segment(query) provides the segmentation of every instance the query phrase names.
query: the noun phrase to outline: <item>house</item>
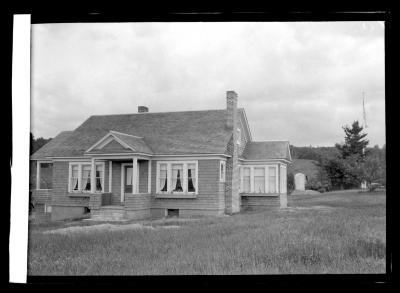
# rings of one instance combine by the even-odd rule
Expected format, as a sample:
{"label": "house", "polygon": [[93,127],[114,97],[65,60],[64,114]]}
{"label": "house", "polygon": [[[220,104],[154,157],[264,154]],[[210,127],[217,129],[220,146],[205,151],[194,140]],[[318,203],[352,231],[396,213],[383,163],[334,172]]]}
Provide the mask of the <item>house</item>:
{"label": "house", "polygon": [[226,98],[227,108],[222,110],[213,110],[152,113],[147,107],[139,106],[138,113],[117,115],[96,115],[90,117],[74,130],[62,132],[31,156],[31,190],[36,212],[44,214],[53,220],[57,220],[78,217],[88,212],[93,219],[143,219],[149,217],[212,215],[232,214],[247,209],[269,206],[285,207],[287,203],[286,178],[287,164],[291,162],[291,158],[288,141],[253,141],[244,109],[237,107],[238,95],[233,91],[228,91]]}

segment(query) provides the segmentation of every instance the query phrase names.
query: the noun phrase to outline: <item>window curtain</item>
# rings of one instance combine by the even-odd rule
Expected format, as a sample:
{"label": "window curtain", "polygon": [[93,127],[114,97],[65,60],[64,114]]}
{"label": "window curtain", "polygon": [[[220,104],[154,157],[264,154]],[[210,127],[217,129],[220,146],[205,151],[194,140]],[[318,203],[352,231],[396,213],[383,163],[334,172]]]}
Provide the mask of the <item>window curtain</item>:
{"label": "window curtain", "polygon": [[96,191],[102,191],[103,189],[103,170],[102,166],[97,166],[95,167],[99,170],[96,170]]}
{"label": "window curtain", "polygon": [[167,178],[165,178],[164,183],[164,185],[162,189],[160,190],[163,191],[167,191]]}
{"label": "window curtain", "polygon": [[163,164],[161,164],[160,167],[160,183],[159,181],[160,187],[160,191],[166,192],[167,190],[167,165]]}
{"label": "window curtain", "polygon": [[175,191],[182,192],[183,190],[181,182],[180,174],[180,170],[178,168],[176,178],[173,178],[173,186],[175,186],[174,190],[172,191]]}
{"label": "window curtain", "polygon": [[259,193],[264,193],[265,191],[265,169],[263,168],[254,168],[254,192]]}
{"label": "window curtain", "polygon": [[78,178],[72,178],[72,182],[73,190],[78,190]]}
{"label": "window curtain", "polygon": [[195,178],[193,178],[193,171],[195,171],[194,168],[194,166],[189,165],[188,168],[188,192],[195,192]]}

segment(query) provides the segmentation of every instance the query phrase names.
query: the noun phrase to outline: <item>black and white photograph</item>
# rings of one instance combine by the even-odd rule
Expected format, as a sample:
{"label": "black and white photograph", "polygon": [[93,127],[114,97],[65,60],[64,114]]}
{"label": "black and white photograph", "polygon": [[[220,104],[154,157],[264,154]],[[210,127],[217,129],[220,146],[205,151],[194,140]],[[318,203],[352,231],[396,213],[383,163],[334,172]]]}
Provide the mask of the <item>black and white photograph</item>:
{"label": "black and white photograph", "polygon": [[276,21],[64,22],[31,24],[29,198],[27,276],[278,275],[333,274],[385,274],[387,270],[386,249],[386,139],[385,116],[385,21]]}

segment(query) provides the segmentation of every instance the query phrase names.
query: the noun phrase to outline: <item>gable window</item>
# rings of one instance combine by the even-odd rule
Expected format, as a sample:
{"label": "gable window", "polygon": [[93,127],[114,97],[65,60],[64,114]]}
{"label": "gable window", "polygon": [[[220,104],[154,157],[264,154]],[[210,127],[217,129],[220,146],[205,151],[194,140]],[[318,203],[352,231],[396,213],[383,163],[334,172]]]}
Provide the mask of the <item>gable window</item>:
{"label": "gable window", "polygon": [[241,143],[241,129],[239,128],[237,128],[237,144],[240,145]]}
{"label": "gable window", "polygon": [[265,193],[265,168],[263,167],[259,168],[254,168],[254,192],[259,193]]}
{"label": "gable window", "polygon": [[[91,177],[92,175],[91,164],[87,163],[70,163],[69,168],[69,192],[82,192],[87,193],[91,191]],[[100,162],[95,164],[95,192],[104,192],[104,162]]]}
{"label": "gable window", "polygon": [[163,162],[157,162],[157,193],[166,193],[170,194],[174,193],[179,194],[189,193],[193,193],[197,194],[198,175],[197,172],[197,161],[167,161]]}
{"label": "gable window", "polygon": [[250,192],[250,168],[248,167],[244,167],[243,170],[243,192],[248,193]]}
{"label": "gable window", "polygon": [[226,172],[226,162],[224,161],[220,161],[220,182],[225,182]]}
{"label": "gable window", "polygon": [[37,162],[37,170],[36,177],[37,175],[36,182],[36,189],[44,190],[45,189],[52,189],[53,171],[53,163],[43,162]]}

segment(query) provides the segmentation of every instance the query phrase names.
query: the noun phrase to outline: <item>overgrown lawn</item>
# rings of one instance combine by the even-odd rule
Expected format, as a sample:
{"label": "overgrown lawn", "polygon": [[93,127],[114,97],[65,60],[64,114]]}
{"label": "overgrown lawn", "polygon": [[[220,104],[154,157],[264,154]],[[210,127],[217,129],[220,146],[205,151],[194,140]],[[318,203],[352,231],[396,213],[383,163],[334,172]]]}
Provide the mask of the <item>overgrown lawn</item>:
{"label": "overgrown lawn", "polygon": [[[353,273],[385,273],[386,241],[385,213],[386,199],[385,193],[367,193],[349,192],[289,197],[289,208],[242,213],[230,217],[208,218],[186,221],[142,222],[143,225],[150,225],[161,228],[153,229],[138,229],[119,231],[98,231],[87,233],[55,234],[47,234],[43,231],[77,225],[94,225],[90,221],[30,225],[28,271],[28,275],[99,275],[230,274],[272,274]],[[179,225],[178,229],[161,229],[163,225]]]}

